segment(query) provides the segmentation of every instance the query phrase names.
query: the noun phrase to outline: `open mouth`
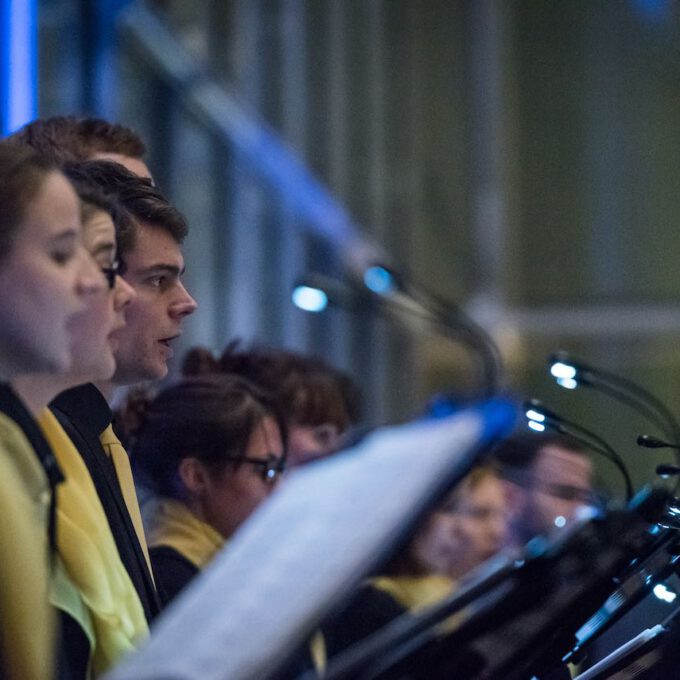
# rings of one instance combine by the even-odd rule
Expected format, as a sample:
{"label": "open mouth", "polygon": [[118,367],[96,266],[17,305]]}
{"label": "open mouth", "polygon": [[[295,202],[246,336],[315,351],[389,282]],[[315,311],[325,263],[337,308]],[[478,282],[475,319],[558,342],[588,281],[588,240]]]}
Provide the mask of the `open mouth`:
{"label": "open mouth", "polygon": [[175,340],[175,339],[179,337],[179,333],[178,335],[172,336],[167,338],[161,339],[158,342],[169,349],[171,349],[171,342]]}

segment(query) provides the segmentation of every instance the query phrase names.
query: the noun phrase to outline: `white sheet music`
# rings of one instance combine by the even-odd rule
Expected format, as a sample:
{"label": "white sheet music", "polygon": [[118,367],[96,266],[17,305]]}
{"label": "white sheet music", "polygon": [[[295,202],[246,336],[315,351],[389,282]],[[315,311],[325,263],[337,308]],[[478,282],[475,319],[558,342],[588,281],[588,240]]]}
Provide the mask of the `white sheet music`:
{"label": "white sheet music", "polygon": [[470,468],[473,449],[482,432],[483,418],[473,410],[445,420],[391,428],[374,433],[354,449],[293,472],[240,530],[205,572],[184,592],[154,627],[150,640],[139,651],[108,675],[106,680],[237,680],[267,677],[292,648],[300,644],[319,621],[358,584],[445,480]]}

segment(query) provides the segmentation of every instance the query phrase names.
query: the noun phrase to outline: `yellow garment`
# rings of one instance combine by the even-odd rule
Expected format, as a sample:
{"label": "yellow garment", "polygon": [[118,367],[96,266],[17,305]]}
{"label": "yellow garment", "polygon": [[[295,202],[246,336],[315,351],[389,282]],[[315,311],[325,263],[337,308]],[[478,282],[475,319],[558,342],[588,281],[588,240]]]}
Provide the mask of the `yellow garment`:
{"label": "yellow garment", "polygon": [[[225,543],[225,538],[211,526],[196,517],[185,504],[170,498],[162,497],[149,502],[145,507],[145,525],[147,530],[149,547],[167,546],[173,548],[199,569],[204,568],[216,555]],[[321,676],[327,662],[325,641],[321,632],[317,631],[310,640],[310,654],[316,670]]]}
{"label": "yellow garment", "polygon": [[440,601],[453,592],[454,582],[448,577],[436,574],[420,576],[382,576],[371,579],[370,583],[378,589],[386,592],[404,607],[410,611],[417,611]]}
{"label": "yellow garment", "polygon": [[0,526],[0,671],[9,680],[51,680],[55,666],[54,649],[55,615],[48,602],[49,571],[47,537],[47,510],[50,499],[49,486],[43,470],[23,432],[10,418],[0,413],[0,515],[3,519]]}
{"label": "yellow garment", "polygon": [[[94,631],[94,646],[92,654],[92,667],[97,676],[113,666],[126,654],[135,649],[148,634],[148,627],[140,599],[121,560],[102,505],[84,461],[51,411],[46,409],[41,414],[38,421],[67,479],[57,488],[57,548],[70,577],[76,586],[90,614]],[[86,631],[87,622],[74,615]]]}
{"label": "yellow garment", "polygon": [[153,571],[151,566],[145,534],[128,455],[118,438],[115,434],[110,424],[99,438],[106,453],[111,457],[126,506],[148,566],[149,573],[153,580]]}
{"label": "yellow garment", "polygon": [[199,569],[204,568],[215,556],[225,543],[224,537],[211,526],[197,518],[184,503],[167,497],[163,497],[152,500],[145,507],[145,517],[148,534],[148,543],[150,547],[167,546],[173,548]]}

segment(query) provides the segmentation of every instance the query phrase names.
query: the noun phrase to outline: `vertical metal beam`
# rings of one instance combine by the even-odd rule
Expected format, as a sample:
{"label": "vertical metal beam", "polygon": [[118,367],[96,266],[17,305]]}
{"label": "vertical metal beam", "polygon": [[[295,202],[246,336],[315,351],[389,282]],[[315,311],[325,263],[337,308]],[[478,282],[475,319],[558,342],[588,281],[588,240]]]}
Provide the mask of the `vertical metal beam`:
{"label": "vertical metal beam", "polygon": [[81,7],[82,23],[84,27],[83,56],[81,63],[83,88],[82,101],[83,110],[92,114],[111,119],[115,119],[118,113],[118,94],[119,90],[117,60],[117,20],[122,11],[132,0],[82,0]]}
{"label": "vertical metal beam", "polygon": [[504,75],[506,68],[507,28],[505,3],[501,0],[476,0],[470,4],[471,48],[471,122],[472,144],[471,170],[474,181],[472,189],[472,229],[476,236],[477,270],[485,274],[474,282],[478,293],[472,311],[483,322],[492,325],[505,305],[507,274],[507,242],[508,220],[507,164],[510,151],[508,117]]}
{"label": "vertical metal beam", "polygon": [[[281,4],[280,19],[280,44],[282,129],[285,137],[300,155],[306,155],[308,140],[307,81],[305,74],[305,60],[307,56],[307,41],[305,15],[306,5],[302,0],[285,0]],[[302,350],[308,349],[309,315],[293,308],[288,295],[296,279],[305,273],[306,263],[306,239],[301,229],[296,229],[294,223],[297,218],[289,200],[284,196],[281,203],[281,216],[282,226],[279,259],[279,266],[284,298],[282,303],[288,311],[282,315],[281,337],[286,345]]]}
{"label": "vertical metal beam", "polygon": [[10,133],[36,117],[37,113],[37,0],[3,0],[0,10],[0,132],[4,135]]}
{"label": "vertical metal beam", "polygon": [[[329,0],[328,5],[328,89],[329,114],[328,131],[329,173],[330,183],[334,193],[346,201],[348,197],[349,187],[349,169],[352,162],[348,153],[348,138],[349,134],[348,105],[348,21],[352,20],[347,4],[341,0]],[[349,319],[347,313],[328,315],[319,349],[323,348],[327,359],[336,365],[345,366],[349,355],[349,335],[348,330],[354,319]],[[327,341],[332,337],[332,343]]]}
{"label": "vertical metal beam", "polygon": [[[231,157],[231,206],[227,222],[230,233],[229,269],[227,273],[229,284],[229,307],[231,332],[247,340],[252,340],[258,337],[260,330],[260,313],[266,313],[263,291],[262,273],[266,264],[262,260],[262,223],[264,216],[262,194],[258,179],[240,149],[236,148]],[[233,4],[235,28],[233,32],[234,44],[233,67],[245,97],[253,109],[258,110],[260,102],[262,71],[262,57],[258,48],[259,32],[262,28],[261,22],[262,10],[261,3],[248,0],[236,0]]]}

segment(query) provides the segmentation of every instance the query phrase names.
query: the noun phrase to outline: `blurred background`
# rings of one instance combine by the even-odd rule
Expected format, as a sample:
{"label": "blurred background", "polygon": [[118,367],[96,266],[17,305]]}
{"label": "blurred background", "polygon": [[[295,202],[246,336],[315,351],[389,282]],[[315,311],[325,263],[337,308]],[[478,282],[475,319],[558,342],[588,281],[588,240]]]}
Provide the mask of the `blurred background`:
{"label": "blurred background", "polygon": [[[633,412],[593,392],[560,390],[548,379],[545,357],[558,348],[640,382],[680,414],[680,229],[680,3],[676,0],[532,0],[161,0],[143,3],[117,0],[3,0],[2,45],[3,130],[9,132],[36,115],[89,114],[120,121],[140,133],[149,146],[149,164],[158,184],[188,216],[191,232],[185,248],[188,286],[201,307],[186,326],[182,349],[198,343],[220,350],[233,337],[312,352],[349,372],[362,387],[366,423],[400,422],[418,415],[433,392],[467,393],[474,378],[469,353],[450,341],[377,317],[367,309],[329,308],[317,316],[295,309],[289,292],[300,277],[315,271],[339,279],[347,277],[347,233],[360,233],[377,245],[409,279],[460,305],[496,339],[505,361],[505,387],[518,396],[538,396],[557,411],[596,430],[617,447],[631,467],[636,484],[652,479],[655,463],[669,462],[673,455],[637,449],[634,435],[654,429]],[[600,471],[615,491],[622,487],[605,462]],[[9,106],[12,97],[27,101],[18,113]],[[22,67],[28,69],[25,81],[12,82]]]}

